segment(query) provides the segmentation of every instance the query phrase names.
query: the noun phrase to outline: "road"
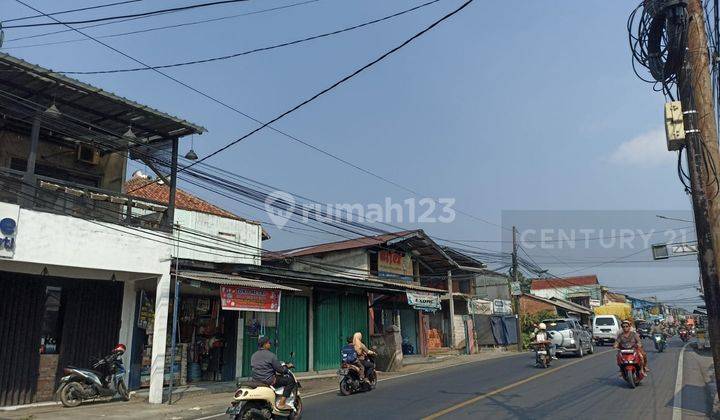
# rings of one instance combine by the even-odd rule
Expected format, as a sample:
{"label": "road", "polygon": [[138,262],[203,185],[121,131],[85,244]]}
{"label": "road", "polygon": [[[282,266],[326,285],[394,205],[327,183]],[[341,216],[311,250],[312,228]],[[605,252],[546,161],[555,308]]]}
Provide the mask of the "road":
{"label": "road", "polygon": [[[614,351],[607,347],[598,347],[596,353],[582,358],[566,357],[554,362],[550,369],[535,368],[533,356],[530,352],[451,366],[381,379],[376,390],[347,397],[338,396],[336,379],[326,379],[304,389],[305,420],[364,419],[482,418],[505,419],[530,418],[574,419],[582,416],[583,420],[612,418],[623,419],[651,418],[673,420],[705,418],[708,406],[705,384],[702,373],[712,364],[709,355],[699,355],[689,346],[683,353],[683,369],[678,383],[678,361],[683,343],[678,338],[671,340],[665,353],[656,353],[652,348],[648,352],[652,372],[637,389],[631,390],[618,376]],[[45,407],[15,412],[0,412],[0,419],[31,419],[44,420],[73,419],[131,419],[139,420],[184,419],[207,420],[226,419],[224,412],[231,398],[228,393],[176,398],[176,405],[150,405],[140,402],[90,403],[77,408]],[[682,398],[674,398],[676,386]]]}
{"label": "road", "polygon": [[[582,359],[570,357],[561,358],[548,370],[536,369],[529,353],[384,381],[372,392],[345,397],[329,393],[308,398],[305,405],[305,419],[365,418],[401,419],[416,418],[481,418],[490,417],[495,419],[540,418],[568,419],[581,416],[585,419],[628,418],[673,419],[673,407],[679,354],[683,343],[676,339],[670,342],[667,350],[661,354],[649,349],[651,373],[636,390],[632,390],[619,378],[615,363],[615,352],[606,347],[598,347],[596,353]],[[705,418],[706,398],[702,380],[689,355],[692,350],[686,350],[682,385],[682,418]]]}

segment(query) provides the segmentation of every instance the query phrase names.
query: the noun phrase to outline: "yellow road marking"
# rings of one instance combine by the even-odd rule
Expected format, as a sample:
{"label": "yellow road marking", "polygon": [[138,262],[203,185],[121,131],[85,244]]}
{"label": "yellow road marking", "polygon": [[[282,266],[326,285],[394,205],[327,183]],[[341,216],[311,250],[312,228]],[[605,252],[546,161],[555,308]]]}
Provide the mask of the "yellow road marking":
{"label": "yellow road marking", "polygon": [[518,386],[522,385],[531,381],[558,371],[560,370],[600,355],[608,353],[609,351],[596,353],[555,368],[551,369],[497,389],[493,391],[483,394],[457,404],[423,418],[423,420],[429,420],[436,419],[462,408],[497,394],[501,393]]}

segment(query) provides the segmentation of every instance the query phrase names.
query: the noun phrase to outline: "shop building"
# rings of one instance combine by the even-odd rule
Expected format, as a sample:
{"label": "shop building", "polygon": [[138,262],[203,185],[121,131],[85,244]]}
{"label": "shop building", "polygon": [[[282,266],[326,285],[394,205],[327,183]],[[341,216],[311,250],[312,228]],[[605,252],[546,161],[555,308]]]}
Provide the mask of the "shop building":
{"label": "shop building", "polygon": [[[122,192],[128,157],[146,156],[162,149],[165,156],[177,156],[179,138],[205,131],[201,127],[5,54],[0,54],[0,265],[0,365],[0,406],[19,405],[51,399],[63,367],[69,365],[87,366],[90,358],[106,355],[119,341],[131,347],[133,343],[132,327],[136,309],[135,283],[146,280],[158,294],[166,296],[169,289],[173,206],[149,200],[135,199]],[[163,347],[152,353],[152,372],[160,371],[165,356]],[[133,208],[142,208],[152,214],[155,222],[150,224],[134,215]],[[159,299],[155,313],[167,312],[167,300]],[[176,159],[164,168],[174,180]],[[165,329],[155,331],[156,340],[165,341]],[[123,362],[130,364],[129,353]]]}

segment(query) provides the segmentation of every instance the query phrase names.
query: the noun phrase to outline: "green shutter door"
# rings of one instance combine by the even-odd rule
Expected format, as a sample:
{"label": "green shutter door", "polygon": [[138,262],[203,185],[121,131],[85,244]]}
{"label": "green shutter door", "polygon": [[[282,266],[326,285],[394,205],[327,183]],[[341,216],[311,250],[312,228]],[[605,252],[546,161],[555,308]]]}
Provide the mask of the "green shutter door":
{"label": "green shutter door", "polygon": [[341,337],[340,324],[340,299],[338,295],[326,293],[317,293],[314,306],[314,370],[318,371],[337,368],[340,360]]}
{"label": "green shutter door", "polygon": [[[290,296],[282,295],[278,334],[279,338],[277,352],[279,360],[288,362],[292,360],[296,367],[295,371],[300,372],[304,372],[308,371],[308,329],[307,314],[308,298],[303,296]],[[294,352],[294,358],[290,357],[290,352]]]}
{"label": "green shutter door", "polygon": [[342,341],[338,344],[342,346],[348,336],[352,336],[356,332],[361,332],[363,336],[363,341],[369,348],[368,323],[368,313],[367,296],[361,295],[350,294],[341,297],[341,333]]}

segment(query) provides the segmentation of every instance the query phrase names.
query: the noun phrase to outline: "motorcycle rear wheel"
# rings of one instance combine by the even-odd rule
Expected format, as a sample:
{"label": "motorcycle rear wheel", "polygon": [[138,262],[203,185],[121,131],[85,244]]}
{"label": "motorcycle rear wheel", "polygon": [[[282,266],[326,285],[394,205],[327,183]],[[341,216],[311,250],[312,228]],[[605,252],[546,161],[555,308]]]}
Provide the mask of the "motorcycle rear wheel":
{"label": "motorcycle rear wheel", "polygon": [[340,388],[340,391],[343,396],[348,396],[352,394],[353,392],[352,388],[347,377],[346,377],[341,380],[339,388]]}
{"label": "motorcycle rear wheel", "polygon": [[77,394],[80,394],[83,387],[79,382],[74,381],[66,383],[59,391],[59,395],[62,405],[69,408],[75,407],[79,406],[82,402],[82,397]]}
{"label": "motorcycle rear wheel", "polygon": [[235,418],[235,420],[255,420],[256,418],[255,411],[263,411],[263,417],[267,418],[271,418],[272,414],[268,407],[264,407],[260,404],[249,402],[244,405],[241,411]]}

